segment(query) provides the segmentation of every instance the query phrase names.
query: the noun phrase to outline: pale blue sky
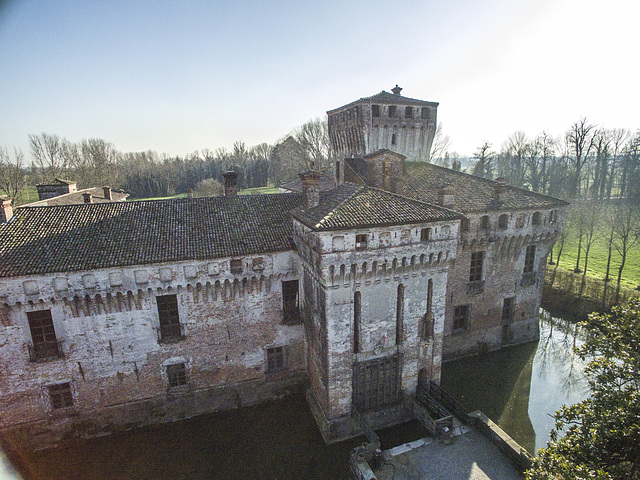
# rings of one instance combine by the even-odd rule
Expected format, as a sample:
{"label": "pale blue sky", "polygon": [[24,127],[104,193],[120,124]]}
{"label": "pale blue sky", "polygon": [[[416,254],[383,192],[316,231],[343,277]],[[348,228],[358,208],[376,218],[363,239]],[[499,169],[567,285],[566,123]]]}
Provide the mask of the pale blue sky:
{"label": "pale blue sky", "polygon": [[633,0],[556,0],[314,1],[84,1],[0,0],[0,146],[22,148],[27,154],[29,133],[53,132],[72,141],[95,137],[106,139],[123,151],[155,150],[169,154],[183,154],[207,148],[229,147],[239,139],[247,144],[272,143],[308,119],[324,116],[325,111],[400,84],[406,96],[440,102],[438,117],[457,152],[470,155],[485,139],[497,147],[516,129],[533,136],[544,130],[559,135],[583,115],[605,127],[639,128],[640,108],[637,22],[640,17],[640,2]]}

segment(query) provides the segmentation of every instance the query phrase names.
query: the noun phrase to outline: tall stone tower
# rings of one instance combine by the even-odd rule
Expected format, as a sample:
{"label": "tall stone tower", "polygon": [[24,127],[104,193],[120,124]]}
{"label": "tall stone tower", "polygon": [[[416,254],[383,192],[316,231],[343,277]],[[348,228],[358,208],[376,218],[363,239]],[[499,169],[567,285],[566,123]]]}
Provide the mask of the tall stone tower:
{"label": "tall stone tower", "polygon": [[396,85],[390,93],[383,91],[375,95],[363,98],[338,108],[328,111],[328,125],[330,140],[334,153],[339,158],[361,157],[382,149],[387,149],[406,156],[408,161],[428,161],[436,127],[436,120],[438,103],[404,97],[400,93],[402,89]]}

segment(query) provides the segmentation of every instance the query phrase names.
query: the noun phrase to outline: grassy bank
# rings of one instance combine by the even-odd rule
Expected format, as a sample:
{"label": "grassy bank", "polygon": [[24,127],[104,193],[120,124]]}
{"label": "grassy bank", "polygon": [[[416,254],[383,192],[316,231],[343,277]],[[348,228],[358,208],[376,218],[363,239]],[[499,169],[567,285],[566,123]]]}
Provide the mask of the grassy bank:
{"label": "grassy bank", "polygon": [[[586,274],[589,277],[601,280],[605,279],[608,253],[608,246],[607,239],[600,237],[594,243],[591,247],[589,254],[588,268]],[[622,277],[621,286],[630,289],[636,289],[640,284],[640,244],[636,244],[628,253]],[[565,242],[561,258],[560,257],[559,267],[566,270],[573,271],[576,265],[578,249],[578,238],[574,235],[570,234]],[[621,255],[614,249],[612,253],[610,272],[610,282],[614,289],[617,279],[618,271],[621,261]],[[580,270],[584,270],[584,263],[585,253],[583,244],[580,260]],[[559,242],[554,246],[553,257],[555,262],[559,249]],[[548,266],[549,271],[553,269],[553,266]]]}

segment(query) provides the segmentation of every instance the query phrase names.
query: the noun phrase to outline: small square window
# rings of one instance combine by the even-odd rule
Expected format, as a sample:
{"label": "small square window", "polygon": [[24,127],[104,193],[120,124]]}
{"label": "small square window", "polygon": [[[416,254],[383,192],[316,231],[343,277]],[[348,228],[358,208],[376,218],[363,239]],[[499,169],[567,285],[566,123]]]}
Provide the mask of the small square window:
{"label": "small square window", "polygon": [[356,250],[362,250],[367,248],[367,235],[365,234],[359,234],[357,235],[356,236]]}
{"label": "small square window", "polygon": [[389,106],[388,109],[388,114],[389,118],[395,118],[396,116],[396,107],[394,106]]}
{"label": "small square window", "polygon": [[431,236],[431,228],[422,228],[421,231],[421,241],[429,241]]}
{"label": "small square window", "polygon": [[47,386],[48,390],[50,402],[53,409],[59,409],[71,407],[73,406],[73,398],[70,383],[65,383]]}
{"label": "small square window", "polygon": [[238,259],[234,260],[231,260],[230,265],[231,273],[234,274],[241,274],[243,269],[242,266],[242,260]]}
{"label": "small square window", "polygon": [[284,347],[280,346],[280,347],[267,348],[267,373],[276,373],[284,370],[286,365],[285,362],[285,354]]}
{"label": "small square window", "polygon": [[485,215],[481,217],[481,229],[489,229],[489,216],[487,215]]}
{"label": "small square window", "polygon": [[501,229],[506,229],[508,226],[508,218],[507,214],[503,214],[499,216],[498,223],[498,227]]}
{"label": "small square window", "polygon": [[422,107],[421,114],[421,118],[423,119],[427,119],[428,117],[428,107]]}
{"label": "small square window", "polygon": [[461,231],[465,232],[469,231],[469,225],[470,223],[468,218],[464,218],[464,216],[461,220]]}
{"label": "small square window", "polygon": [[175,364],[169,365],[166,368],[168,382],[170,388],[174,388],[187,385],[187,380],[186,365],[183,363],[179,363]]}
{"label": "small square window", "polygon": [[371,110],[372,108],[372,117],[379,117],[380,115],[380,106],[378,105],[372,105]]}
{"label": "small square window", "polygon": [[413,111],[412,107],[408,106],[406,107],[405,108],[405,118],[412,118],[413,116]]}

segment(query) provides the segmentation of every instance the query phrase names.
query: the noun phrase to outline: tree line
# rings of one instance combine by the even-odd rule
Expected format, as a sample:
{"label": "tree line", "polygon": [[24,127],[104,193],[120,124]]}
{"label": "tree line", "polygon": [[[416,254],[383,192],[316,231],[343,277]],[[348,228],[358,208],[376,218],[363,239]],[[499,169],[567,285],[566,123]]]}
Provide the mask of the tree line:
{"label": "tree line", "polygon": [[[510,184],[537,192],[567,199],[586,198],[601,200],[609,200],[613,198],[628,198],[640,204],[640,131],[633,133],[625,129],[607,129],[596,125],[583,118],[570,126],[564,134],[554,137],[545,131],[531,138],[521,131],[513,132],[503,143],[499,150],[494,149],[492,143],[485,141],[475,151],[469,173],[491,179],[502,177]],[[437,130],[432,153],[432,162],[453,168],[459,162],[457,154],[448,152],[449,138]]]}
{"label": "tree line", "polygon": [[264,143],[249,147],[243,141],[236,141],[231,149],[219,148],[214,151],[206,149],[182,156],[169,156],[150,150],[142,152],[121,152],[106,140],[95,138],[72,142],[55,134],[43,133],[29,135],[29,150],[31,161],[27,162],[24,152],[0,147],[0,188],[18,204],[23,202],[26,186],[52,182],[56,178],[75,181],[79,188],[83,188],[107,185],[125,190],[134,198],[163,197],[196,190],[211,194],[220,193],[223,173],[228,170],[237,171],[239,188],[251,188],[275,185],[295,179],[298,172],[312,167],[323,170],[331,170],[330,152],[326,120],[316,119],[307,122],[273,145]]}

